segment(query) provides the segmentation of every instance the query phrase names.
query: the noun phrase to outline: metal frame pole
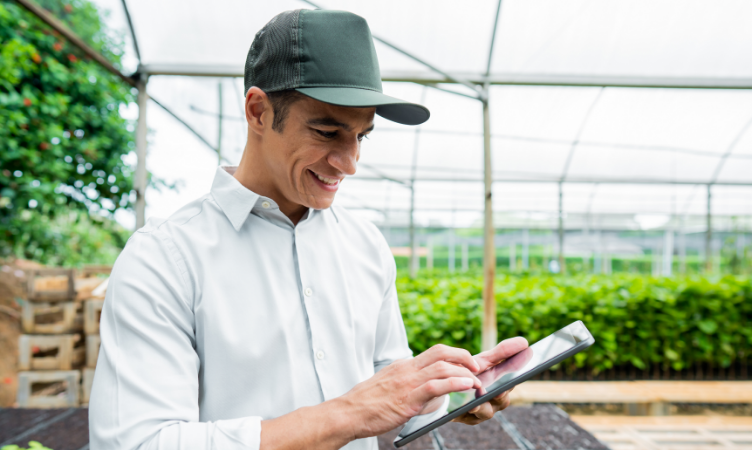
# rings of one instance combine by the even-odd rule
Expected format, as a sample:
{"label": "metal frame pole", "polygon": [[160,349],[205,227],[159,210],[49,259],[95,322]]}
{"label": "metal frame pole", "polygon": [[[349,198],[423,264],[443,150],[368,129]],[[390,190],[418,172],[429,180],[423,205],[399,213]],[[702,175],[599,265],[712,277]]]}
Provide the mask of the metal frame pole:
{"label": "metal frame pole", "polygon": [[667,227],[664,233],[663,255],[662,266],[662,276],[672,276],[673,272],[673,263],[674,241],[674,231],[671,227]]}
{"label": "metal frame pole", "polygon": [[686,257],[686,250],[687,244],[686,240],[685,217],[684,215],[681,220],[680,228],[681,226],[680,235],[681,241],[679,250],[680,262],[680,274],[685,276],[687,272]]}
{"label": "metal frame pole", "polygon": [[218,164],[222,164],[222,156],[221,152],[222,142],[222,136],[223,114],[223,109],[222,86],[222,79],[218,83],[218,96],[219,100],[218,109],[219,107],[218,116],[218,129],[217,148],[216,150],[218,158]]}
{"label": "metal frame pole", "polygon": [[509,268],[510,272],[514,272],[517,270],[516,257],[516,247],[517,243],[513,240],[510,244],[509,249]]}
{"label": "metal frame pole", "polygon": [[[417,274],[419,266],[419,257],[417,254],[417,245],[415,235],[415,225],[414,221],[415,205],[415,187],[417,171],[417,166],[419,147],[419,140],[422,127],[418,126],[415,130],[414,148],[411,171],[411,178],[408,185],[410,188],[410,213],[409,224],[410,246],[411,249],[409,263],[409,268],[410,278],[414,278]],[[424,87],[421,94],[421,104],[425,103],[425,100],[428,88]]]}
{"label": "metal frame pole", "polygon": [[426,243],[427,250],[426,267],[428,270],[432,270],[434,261],[433,260],[433,239],[429,236]]}
{"label": "metal frame pole", "polygon": [[486,98],[483,102],[484,144],[484,188],[485,196],[484,229],[484,261],[483,308],[482,350],[489,350],[497,344],[497,334],[496,305],[494,291],[494,285],[496,266],[496,256],[494,239],[495,231],[493,220],[492,185],[493,179],[492,174],[491,141],[489,103],[486,91]]}
{"label": "metal frame pole", "polygon": [[705,269],[708,273],[712,272],[713,267],[712,266],[713,259],[712,252],[712,218],[711,214],[712,206],[712,184],[707,184],[707,201],[706,224],[705,256]]}
{"label": "metal frame pole", "polygon": [[139,113],[136,134],[136,143],[137,165],[134,180],[134,187],[136,194],[136,229],[143,227],[145,223],[145,213],[146,201],[145,197],[147,185],[146,158],[147,152],[147,106],[149,98],[147,92],[148,75],[142,75],[138,83],[138,101]]}
{"label": "metal frame pole", "polygon": [[409,220],[409,232],[410,246],[409,269],[410,278],[414,278],[417,273],[419,262],[417,253],[418,249],[415,234],[414,214],[415,204],[415,187],[412,183],[410,187],[411,194]]}
{"label": "metal frame pole", "polygon": [[564,236],[563,213],[563,183],[559,181],[558,188],[559,186],[558,197],[558,252],[559,272],[563,274],[565,271],[564,246]]}
{"label": "metal frame pole", "polygon": [[[492,186],[493,182],[492,167],[490,110],[489,112],[490,87],[487,81],[480,92],[480,98],[483,110],[484,158],[484,247],[483,306],[482,351],[493,349],[498,342],[497,333],[497,324],[495,294],[494,290],[496,266],[495,231],[493,218]],[[490,42],[485,78],[489,76],[502,4],[502,0],[498,0],[495,20]]]}
{"label": "metal frame pole", "polygon": [[448,236],[448,269],[450,273],[455,273],[455,267],[456,263],[455,259],[455,230],[453,226]]}

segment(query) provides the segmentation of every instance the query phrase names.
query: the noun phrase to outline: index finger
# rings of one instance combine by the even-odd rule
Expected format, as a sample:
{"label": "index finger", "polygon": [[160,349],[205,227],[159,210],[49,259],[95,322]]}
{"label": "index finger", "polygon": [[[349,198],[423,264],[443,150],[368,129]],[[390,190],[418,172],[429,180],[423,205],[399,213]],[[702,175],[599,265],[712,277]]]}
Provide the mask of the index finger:
{"label": "index finger", "polygon": [[472,372],[477,373],[480,369],[479,365],[467,350],[452,347],[441,344],[439,344],[430,348],[413,359],[413,362],[419,370],[439,361],[444,361],[464,366]]}
{"label": "index finger", "polygon": [[478,363],[481,370],[485,370],[490,367],[520,352],[528,347],[528,343],[526,339],[520,336],[504,340],[492,349],[478,354],[474,358]]}

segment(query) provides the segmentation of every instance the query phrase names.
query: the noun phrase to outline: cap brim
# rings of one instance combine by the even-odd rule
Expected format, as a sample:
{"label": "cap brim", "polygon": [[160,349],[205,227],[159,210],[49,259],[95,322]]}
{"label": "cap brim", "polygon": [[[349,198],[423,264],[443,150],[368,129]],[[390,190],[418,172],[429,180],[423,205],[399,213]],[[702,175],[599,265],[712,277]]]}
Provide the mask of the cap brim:
{"label": "cap brim", "polygon": [[431,114],[426,107],[385,95],[379,92],[360,88],[340,87],[309,87],[307,88],[296,88],[295,90],[309,97],[322,102],[335,105],[349,107],[376,107],[376,113],[386,119],[405,125],[418,125],[427,121]]}

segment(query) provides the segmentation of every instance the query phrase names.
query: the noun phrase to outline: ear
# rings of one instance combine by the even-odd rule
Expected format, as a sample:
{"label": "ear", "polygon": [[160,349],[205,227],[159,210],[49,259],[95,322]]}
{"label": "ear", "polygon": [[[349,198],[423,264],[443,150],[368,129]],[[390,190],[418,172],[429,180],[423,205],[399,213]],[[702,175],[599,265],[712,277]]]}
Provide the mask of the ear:
{"label": "ear", "polygon": [[254,86],[247,92],[245,102],[245,112],[249,130],[260,135],[264,133],[266,129],[270,129],[273,119],[273,111],[270,102],[266,93],[257,87]]}

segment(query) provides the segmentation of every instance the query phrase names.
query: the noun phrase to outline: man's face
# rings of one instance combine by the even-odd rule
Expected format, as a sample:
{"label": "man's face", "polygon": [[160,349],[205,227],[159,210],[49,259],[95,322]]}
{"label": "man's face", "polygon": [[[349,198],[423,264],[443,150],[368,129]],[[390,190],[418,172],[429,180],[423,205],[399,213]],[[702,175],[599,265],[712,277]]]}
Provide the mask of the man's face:
{"label": "man's face", "polygon": [[287,201],[315,209],[324,209],[331,206],[335,195],[345,177],[356,173],[356,164],[360,155],[361,140],[373,129],[375,108],[353,108],[330,105],[305,97],[294,102],[290,107],[281,132],[269,129],[264,135],[264,157],[276,189]]}

